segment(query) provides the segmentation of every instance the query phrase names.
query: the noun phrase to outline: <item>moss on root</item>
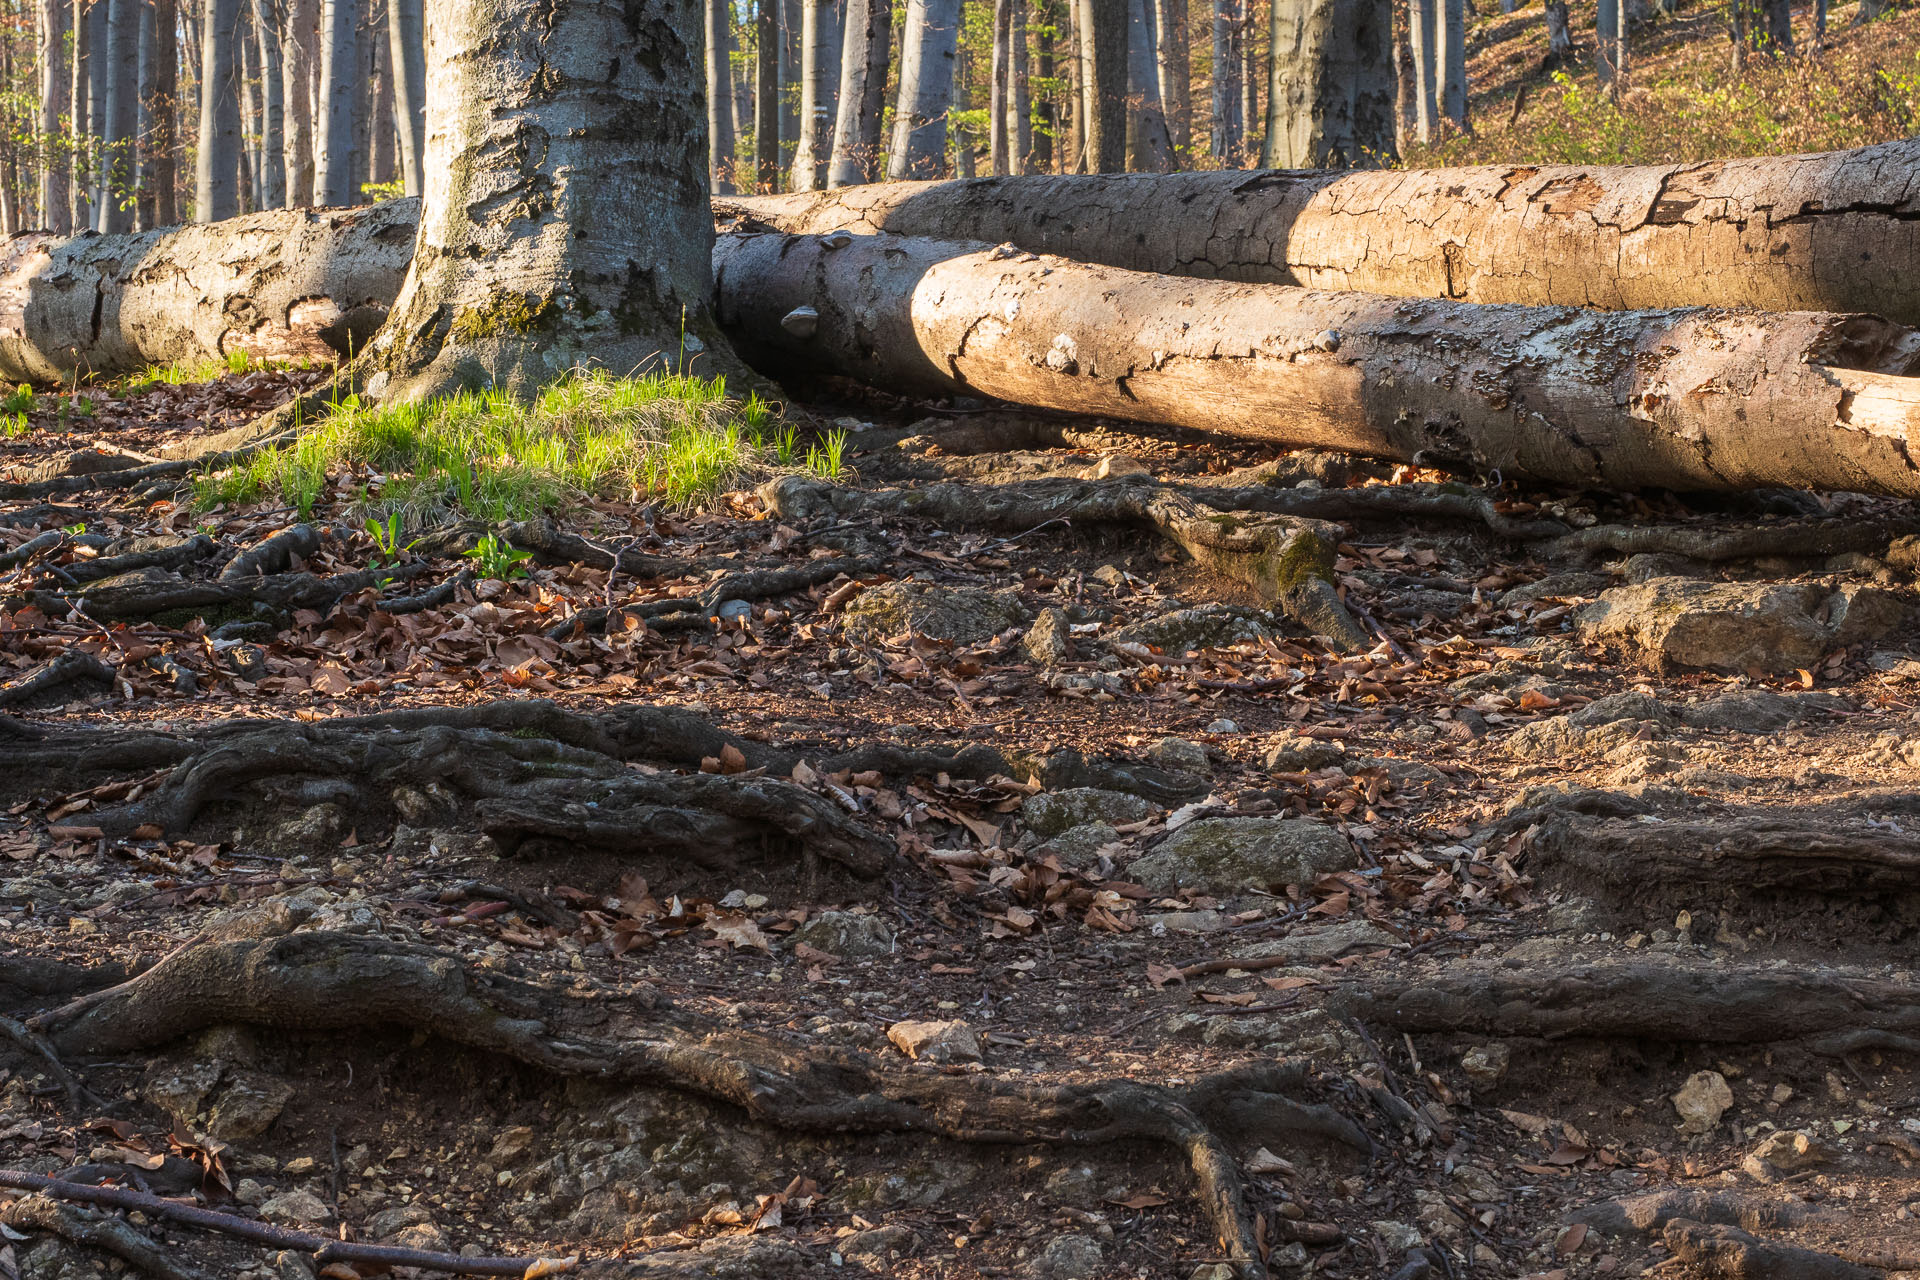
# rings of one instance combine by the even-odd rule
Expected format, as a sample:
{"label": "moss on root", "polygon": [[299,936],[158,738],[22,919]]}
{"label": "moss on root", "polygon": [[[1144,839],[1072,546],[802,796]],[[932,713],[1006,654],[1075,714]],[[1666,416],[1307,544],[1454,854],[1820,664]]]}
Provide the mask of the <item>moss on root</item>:
{"label": "moss on root", "polygon": [[521,336],[551,328],[557,322],[558,308],[552,299],[506,290],[497,290],[485,305],[462,309],[453,320],[450,333],[455,342],[468,344],[500,336]]}

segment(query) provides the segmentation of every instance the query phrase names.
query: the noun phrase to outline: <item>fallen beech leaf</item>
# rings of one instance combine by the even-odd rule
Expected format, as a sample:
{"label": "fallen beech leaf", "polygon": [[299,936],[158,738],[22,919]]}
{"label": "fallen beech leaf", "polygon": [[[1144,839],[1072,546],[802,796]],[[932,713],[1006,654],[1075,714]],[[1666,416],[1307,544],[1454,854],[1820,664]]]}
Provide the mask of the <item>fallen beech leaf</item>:
{"label": "fallen beech leaf", "polygon": [[1199,994],[1200,1000],[1207,1003],[1235,1006],[1244,1006],[1251,1005],[1258,998],[1255,992],[1246,992],[1226,994],[1207,992],[1203,992]]}
{"label": "fallen beech leaf", "polygon": [[1562,1143],[1546,1158],[1546,1162],[1555,1165],[1569,1165],[1576,1164],[1585,1159],[1591,1154],[1590,1149],[1584,1146],[1566,1144]]}
{"label": "fallen beech leaf", "polygon": [[97,840],[103,838],[105,832],[98,826],[75,826],[57,825],[49,828],[49,835],[56,840]]}
{"label": "fallen beech leaf", "polygon": [[771,952],[770,941],[753,920],[744,915],[719,917],[708,921],[706,927],[717,938],[728,943],[735,948],[750,947],[766,952]]}
{"label": "fallen beech leaf", "polygon": [[522,1280],[539,1280],[543,1277],[567,1273],[576,1269],[580,1259],[578,1254],[563,1258],[540,1258],[530,1263],[522,1275]]}
{"label": "fallen beech leaf", "polygon": [[1153,1192],[1143,1192],[1124,1197],[1111,1198],[1106,1202],[1122,1207],[1135,1210],[1166,1205],[1171,1202],[1168,1197]]}
{"label": "fallen beech leaf", "polygon": [[1517,705],[1520,711],[1533,711],[1560,706],[1560,700],[1542,693],[1536,689],[1527,689],[1522,693]]}
{"label": "fallen beech leaf", "polygon": [[1180,967],[1149,963],[1147,967],[1147,977],[1151,985],[1157,988],[1173,982],[1184,982]]}
{"label": "fallen beech leaf", "polygon": [[1536,1135],[1544,1133],[1553,1126],[1553,1122],[1547,1118],[1519,1111],[1502,1109],[1497,1113],[1523,1132]]}
{"label": "fallen beech leaf", "polygon": [[1289,976],[1263,979],[1263,984],[1269,988],[1278,991],[1286,991],[1312,985],[1318,985],[1317,980],[1309,977]]}
{"label": "fallen beech leaf", "polygon": [[720,772],[730,775],[745,772],[747,765],[744,754],[733,744],[728,744],[723,747],[719,757]]}
{"label": "fallen beech leaf", "polygon": [[1575,1223],[1562,1230],[1556,1240],[1554,1248],[1557,1255],[1563,1257],[1569,1256],[1577,1252],[1586,1239],[1588,1228],[1585,1223]]}

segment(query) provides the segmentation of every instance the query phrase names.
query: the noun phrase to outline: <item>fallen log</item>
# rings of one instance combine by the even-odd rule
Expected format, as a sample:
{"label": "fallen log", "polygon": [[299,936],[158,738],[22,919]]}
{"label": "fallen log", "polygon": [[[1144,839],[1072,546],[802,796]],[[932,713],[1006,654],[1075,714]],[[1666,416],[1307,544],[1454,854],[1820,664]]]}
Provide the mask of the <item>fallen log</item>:
{"label": "fallen log", "polygon": [[1550,307],[1499,307],[1150,275],[970,243],[886,236],[804,237],[742,233],[721,237],[715,251],[720,318],[744,356],[772,374],[842,375],[905,393],[984,395],[1030,406],[1191,427],[1297,447],[1329,448],[1413,462],[1471,466],[1573,486],[1718,490],[1779,486],[1920,496],[1920,470],[1907,445],[1920,404],[1919,333],[1868,315],[1691,310],[1609,313]]}
{"label": "fallen log", "polygon": [[418,200],[397,200],[365,208],[273,211],[225,221],[117,235],[82,234],[65,240],[44,232],[23,233],[0,243],[0,380],[59,383],[80,374],[118,375],[155,364],[223,359],[240,350],[255,358],[332,361],[363,344],[381,325],[412,259]]}
{"label": "fallen log", "polygon": [[1141,271],[1478,302],[1644,309],[1696,305],[1873,312],[1904,323],[1920,323],[1920,177],[1920,142],[1905,140],[1852,151],[1655,166],[1491,166],[1428,170],[1286,171],[1034,176],[869,185],[802,194],[716,201],[717,210],[793,234],[846,230],[985,241]]}

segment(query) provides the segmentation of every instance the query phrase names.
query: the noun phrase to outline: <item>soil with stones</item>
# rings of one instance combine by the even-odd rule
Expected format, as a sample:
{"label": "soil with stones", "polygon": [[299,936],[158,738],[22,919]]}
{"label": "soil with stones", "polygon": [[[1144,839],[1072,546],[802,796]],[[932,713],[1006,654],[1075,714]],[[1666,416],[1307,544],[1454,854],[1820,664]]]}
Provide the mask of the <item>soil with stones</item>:
{"label": "soil with stones", "polygon": [[964,1277],[1874,1276],[1920,1268],[1920,988],[1910,959],[1920,930],[1920,652],[1912,621],[1920,522],[1907,504],[1781,492],[1718,500],[1523,491],[1468,477],[951,405],[817,406],[852,431],[852,472],[835,482],[787,477],[687,513],[607,500],[497,532],[532,556],[511,581],[477,576],[474,526],[449,526],[383,558],[352,506],[375,475],[340,474],[306,514],[277,505],[200,511],[143,472],[316,379],[255,374],[202,387],[44,397],[7,450],[0,532],[0,1128],[0,1275],[296,1276],[424,1273]]}

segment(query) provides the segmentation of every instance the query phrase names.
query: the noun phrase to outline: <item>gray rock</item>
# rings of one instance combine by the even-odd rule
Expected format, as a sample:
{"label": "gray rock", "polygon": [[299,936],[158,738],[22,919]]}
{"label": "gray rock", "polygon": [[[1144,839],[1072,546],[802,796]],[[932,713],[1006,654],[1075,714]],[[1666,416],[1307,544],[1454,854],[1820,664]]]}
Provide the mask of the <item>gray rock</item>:
{"label": "gray rock", "polygon": [[1188,888],[1225,895],[1248,890],[1270,890],[1310,881],[1320,875],[1353,866],[1357,857],[1347,839],[1329,827],[1303,819],[1263,817],[1230,817],[1194,820],[1174,832],[1154,850],[1128,867],[1129,877],[1160,894]]}
{"label": "gray rock", "polygon": [[1130,793],[1090,787],[1076,787],[1061,790],[1036,793],[1022,802],[1021,817],[1027,829],[1045,837],[1056,836],[1076,827],[1096,822],[1118,825],[1140,821],[1152,814],[1154,806],[1148,801]]}
{"label": "gray rock", "polygon": [[1576,616],[1579,633],[1585,641],[1635,654],[1656,669],[1687,668],[1786,671],[1814,665],[1835,647],[1875,639],[1899,626],[1907,607],[1901,595],[1881,587],[1849,584],[1834,590],[1820,583],[1712,583],[1689,578],[1661,577],[1636,585],[1611,589]]}
{"label": "gray rock", "polygon": [[374,1214],[367,1220],[365,1228],[366,1234],[376,1241],[386,1241],[406,1228],[432,1223],[432,1215],[426,1207],[418,1205],[403,1205],[382,1210]]}
{"label": "gray rock", "polygon": [[982,1056],[979,1040],[971,1027],[963,1021],[910,1021],[896,1022],[887,1029],[888,1040],[913,1059],[936,1063],[963,1062],[979,1062]]}
{"label": "gray rock", "polygon": [[1592,727],[1626,720],[1655,722],[1664,728],[1673,728],[1679,721],[1668,706],[1649,694],[1636,691],[1626,691],[1601,697],[1569,714],[1568,723],[1577,727]]}
{"label": "gray rock", "polygon": [[1333,959],[1355,948],[1378,949],[1405,945],[1399,937],[1366,920],[1350,920],[1316,928],[1298,929],[1283,938],[1256,945],[1241,954],[1247,959],[1283,957],[1300,964],[1315,963]]}
{"label": "gray rock", "polygon": [[347,830],[347,818],[338,805],[329,802],[311,806],[301,814],[274,827],[267,839],[274,853],[300,852],[316,853],[335,848]]}
{"label": "gray rock", "polygon": [[1246,643],[1254,643],[1273,635],[1270,616],[1262,612],[1237,606],[1214,603],[1166,613],[1108,633],[1106,640],[1142,644],[1175,656],[1206,648],[1219,648]]}
{"label": "gray rock", "polygon": [[1158,740],[1146,753],[1147,759],[1159,767],[1204,777],[1208,775],[1211,767],[1209,757],[1205,747],[1186,739],[1169,736]]}
{"label": "gray rock", "polygon": [[1725,730],[1753,734],[1770,733],[1799,721],[1816,712],[1846,710],[1846,702],[1835,695],[1816,692],[1785,694],[1756,689],[1744,689],[1726,692],[1681,711],[1682,720],[1690,727]]}
{"label": "gray rock", "polygon": [[333,1216],[331,1208],[316,1193],[303,1189],[294,1189],[275,1196],[260,1205],[261,1215],[269,1221],[288,1224],[316,1224],[328,1222]]}
{"label": "gray rock", "polygon": [[223,1142],[238,1142],[258,1137],[272,1126],[294,1094],[294,1088],[283,1080],[255,1073],[229,1070],[217,1098],[208,1110],[205,1131],[208,1136]]}
{"label": "gray rock", "polygon": [[956,645],[976,645],[1026,621],[1028,614],[1015,593],[944,587],[914,582],[897,582],[867,589],[845,606],[844,633],[855,642],[873,643],[912,633]]}
{"label": "gray rock", "polygon": [[1269,748],[1264,759],[1265,766],[1270,772],[1283,773],[1311,772],[1345,763],[1347,750],[1341,742],[1323,740],[1288,732],[1279,736]]}
{"label": "gray rock", "polygon": [[1237,722],[1227,718],[1219,718],[1209,723],[1206,727],[1205,731],[1212,734],[1225,735],[1236,734],[1240,732],[1240,727]]}
{"label": "gray rock", "polygon": [[1550,762],[1578,755],[1605,755],[1629,743],[1660,740],[1667,732],[1658,721],[1646,720],[1616,720],[1588,726],[1575,725],[1568,716],[1527,723],[1506,738],[1505,747],[1517,759]]}
{"label": "gray rock", "polygon": [[1064,612],[1055,606],[1040,611],[1021,642],[1023,651],[1030,660],[1041,667],[1050,667],[1065,659],[1069,652],[1070,624]]}
{"label": "gray rock", "polygon": [[1111,824],[1097,821],[1076,826],[1044,842],[1033,851],[1037,858],[1056,857],[1062,866],[1071,869],[1082,869],[1092,866],[1097,862],[1101,849],[1120,840],[1120,835]]}
{"label": "gray rock", "polygon": [[1498,604],[1503,607],[1511,607],[1544,599],[1583,599],[1597,596],[1611,585],[1611,579],[1604,573],[1575,571],[1552,574],[1533,582],[1508,589],[1498,597]]}
{"label": "gray rock", "polygon": [[1048,1196],[1059,1203],[1078,1206],[1092,1205],[1097,1199],[1098,1175],[1094,1169],[1085,1165],[1068,1165],[1055,1170],[1046,1178],[1045,1189]]}
{"label": "gray rock", "polygon": [[1510,1062],[1511,1052],[1506,1044],[1499,1042],[1469,1048],[1461,1058],[1461,1069],[1477,1084],[1485,1086],[1495,1085],[1504,1077]]}
{"label": "gray rock", "polygon": [[1150,934],[1157,937],[1169,932],[1197,934],[1218,932],[1226,927],[1228,918],[1223,913],[1213,910],[1169,912],[1145,916],[1144,922]]}
{"label": "gray rock", "polygon": [[1100,566],[1087,576],[1092,580],[1110,588],[1116,588],[1126,584],[1128,574],[1117,565],[1109,563]]}
{"label": "gray rock", "polygon": [[900,1225],[891,1225],[858,1232],[842,1241],[838,1249],[845,1258],[871,1259],[878,1263],[890,1262],[894,1254],[910,1249],[916,1240],[910,1228]]}
{"label": "gray rock", "polygon": [[1104,1252],[1100,1242],[1091,1236],[1069,1234],[1054,1237],[1027,1265],[1027,1273],[1039,1280],[1093,1280],[1100,1270]]}
{"label": "gray rock", "polygon": [[1637,553],[1628,557],[1622,567],[1622,575],[1629,584],[1636,584],[1662,577],[1711,578],[1711,567],[1705,562],[1681,555],[1666,553]]}
{"label": "gray rock", "polygon": [[880,956],[890,954],[894,940],[892,929],[881,916],[837,911],[827,911],[811,918],[793,932],[791,940],[837,956],[850,957]]}

